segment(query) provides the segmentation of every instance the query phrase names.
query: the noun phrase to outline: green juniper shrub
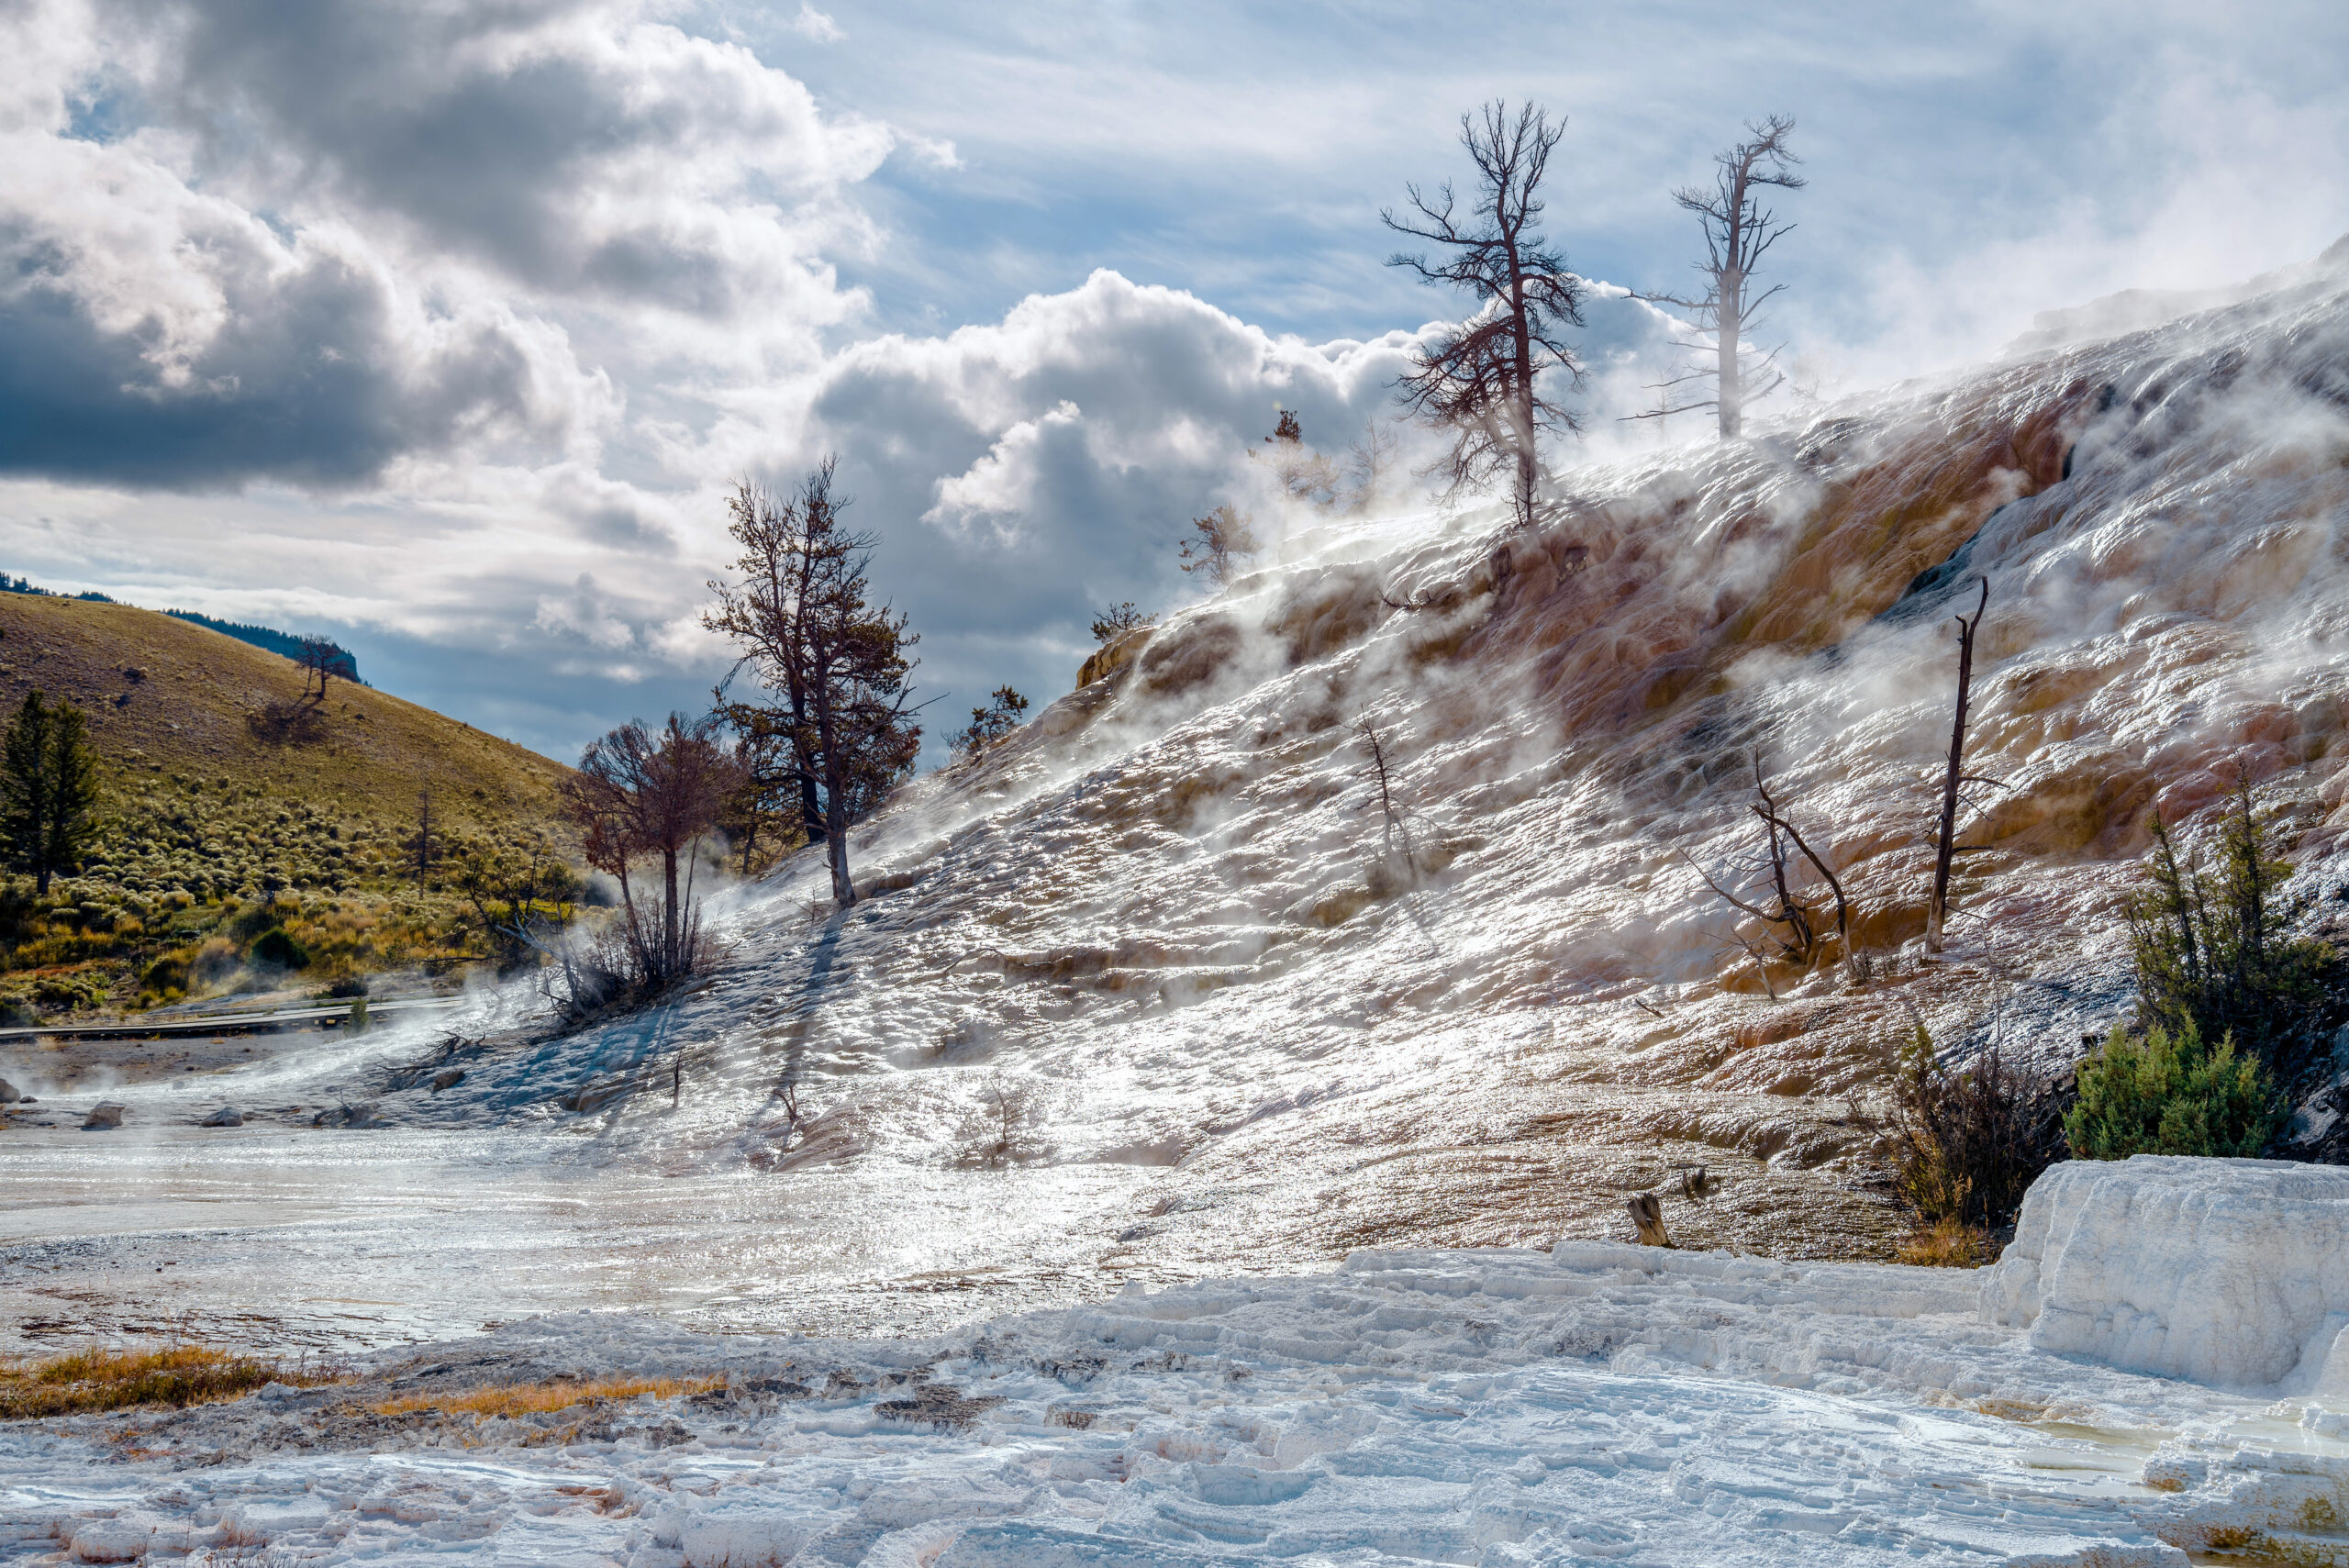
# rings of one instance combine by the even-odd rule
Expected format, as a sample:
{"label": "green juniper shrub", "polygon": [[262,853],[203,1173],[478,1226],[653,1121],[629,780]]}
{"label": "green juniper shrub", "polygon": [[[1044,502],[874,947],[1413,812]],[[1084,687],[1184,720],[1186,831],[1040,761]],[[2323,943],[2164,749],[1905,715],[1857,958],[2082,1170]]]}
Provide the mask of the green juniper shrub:
{"label": "green juniper shrub", "polygon": [[2114,1161],[2138,1153],[2230,1157],[2256,1157],[2285,1121],[2286,1108],[2265,1067],[2254,1056],[2236,1053],[2232,1037],[2222,1037],[2215,1051],[2207,1046],[2197,1024],[2190,1018],[2176,1031],[2156,1026],[2141,1044],[2117,1026],[2099,1051],[2078,1067],[2078,1097],[2064,1123],[2075,1157]]}
{"label": "green juniper shrub", "polygon": [[2327,991],[2338,978],[2332,952],[2320,941],[2287,934],[2301,907],[2283,888],[2292,868],[2274,850],[2278,829],[2273,817],[2257,810],[2247,778],[2233,792],[2221,827],[2215,871],[2206,870],[2198,855],[2181,860],[2176,841],[2156,815],[2153,824],[2154,844],[2145,866],[2146,883],[2128,908],[2143,1020],[2175,1036],[2191,1028],[2203,1040],[2226,1040],[2288,1081],[2300,1067],[2316,1038]]}
{"label": "green juniper shrub", "polygon": [[251,958],[257,962],[288,970],[297,970],[308,966],[309,955],[301,942],[280,927],[273,927],[255,939],[250,951]]}

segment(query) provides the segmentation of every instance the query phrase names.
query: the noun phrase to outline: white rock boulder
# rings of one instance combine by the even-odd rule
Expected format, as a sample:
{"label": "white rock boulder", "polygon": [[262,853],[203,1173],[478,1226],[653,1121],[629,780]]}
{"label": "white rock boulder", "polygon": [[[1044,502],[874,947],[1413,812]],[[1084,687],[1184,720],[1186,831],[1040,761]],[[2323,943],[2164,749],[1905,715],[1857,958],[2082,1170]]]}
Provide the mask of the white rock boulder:
{"label": "white rock boulder", "polygon": [[2086,1356],[2115,1367],[2232,1388],[2349,1395],[2349,1169],[2289,1162],[2139,1155],[2123,1162],[2072,1161],[2049,1169],[2031,1188],[2020,1215],[2015,1240],[1984,1277],[1980,1311],[1991,1322],[2028,1328],[2031,1344],[2043,1351]]}

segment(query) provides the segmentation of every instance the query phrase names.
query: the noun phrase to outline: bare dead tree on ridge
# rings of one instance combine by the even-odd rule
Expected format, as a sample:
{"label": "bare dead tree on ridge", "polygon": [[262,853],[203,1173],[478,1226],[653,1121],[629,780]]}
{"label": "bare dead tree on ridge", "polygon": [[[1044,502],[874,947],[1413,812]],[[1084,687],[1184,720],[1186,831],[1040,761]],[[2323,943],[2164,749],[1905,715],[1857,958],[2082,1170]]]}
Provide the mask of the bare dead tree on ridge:
{"label": "bare dead tree on ridge", "polygon": [[1453,495],[1498,475],[1508,475],[1516,522],[1530,526],[1541,469],[1537,446],[1542,434],[1578,432],[1578,417],[1542,387],[1544,374],[1579,388],[1583,371],[1562,337],[1564,328],[1581,328],[1584,284],[1538,232],[1544,207],[1538,192],[1564,128],[1529,102],[1511,119],[1503,100],[1494,100],[1476,117],[1462,117],[1462,140],[1478,172],[1478,188],[1464,211],[1448,181],[1431,193],[1407,186],[1410,212],[1382,211],[1382,222],[1397,232],[1436,247],[1432,255],[1397,252],[1387,263],[1411,271],[1424,283],[1457,288],[1475,302],[1469,317],[1415,350],[1412,368],[1399,382],[1402,400],[1416,417],[1453,435],[1452,451],[1434,467]]}
{"label": "bare dead tree on ridge", "polygon": [[[1661,394],[1657,408],[1627,417],[1655,418],[1711,407],[1717,411],[1720,439],[1733,439],[1741,434],[1744,408],[1783,384],[1786,378],[1773,368],[1776,350],[1763,357],[1754,370],[1767,380],[1749,386],[1742,359],[1745,337],[1758,324],[1760,309],[1784,284],[1754,294],[1752,279],[1765,252],[1796,225],[1776,223],[1774,212],[1761,206],[1761,193],[1767,189],[1800,190],[1808,182],[1791,168],[1799,161],[1786,145],[1796,125],[1790,116],[1776,115],[1748,126],[1749,138],[1718,155],[1715,188],[1684,187],[1673,193],[1676,205],[1698,217],[1705,236],[1707,257],[1694,265],[1708,285],[1700,295],[1640,295],[1635,297],[1684,311],[1698,336],[1698,353],[1711,360],[1653,387]],[[1675,389],[1710,381],[1715,395],[1701,399],[1681,397]]]}

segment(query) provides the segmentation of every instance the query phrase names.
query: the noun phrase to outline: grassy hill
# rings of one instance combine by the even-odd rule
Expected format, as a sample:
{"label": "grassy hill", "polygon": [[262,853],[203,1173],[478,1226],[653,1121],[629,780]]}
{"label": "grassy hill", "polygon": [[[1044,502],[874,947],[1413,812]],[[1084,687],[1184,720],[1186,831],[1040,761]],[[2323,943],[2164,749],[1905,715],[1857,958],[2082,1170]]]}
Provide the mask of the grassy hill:
{"label": "grassy hill", "polygon": [[[555,800],[562,765],[390,695],[334,682],[314,739],[271,741],[250,716],[300,696],[303,673],[287,659],[196,625],[136,607],[33,595],[0,594],[0,703],[11,713],[32,688],[82,707],[105,769],[104,838],[80,876],[58,882],[44,900],[21,878],[0,901],[0,1006],[22,1012],[104,1006],[131,1006],[284,977],[284,959],[300,957],[293,979],[322,983],[406,965],[440,965],[481,952],[477,925],[455,884],[466,861],[543,854],[576,859]],[[419,884],[415,844],[420,800],[429,797],[434,856]],[[255,962],[255,945],[280,963]]]}

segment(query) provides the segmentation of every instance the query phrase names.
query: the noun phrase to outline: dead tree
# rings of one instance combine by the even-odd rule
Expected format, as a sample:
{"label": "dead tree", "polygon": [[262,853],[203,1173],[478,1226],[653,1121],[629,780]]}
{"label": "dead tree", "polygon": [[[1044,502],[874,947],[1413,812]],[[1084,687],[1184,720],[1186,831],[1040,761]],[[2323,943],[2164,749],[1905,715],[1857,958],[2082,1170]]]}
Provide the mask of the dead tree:
{"label": "dead tree", "polygon": [[416,838],[416,879],[419,892],[425,887],[432,861],[432,842],[429,791],[419,791],[418,824]]}
{"label": "dead tree", "polygon": [[[1741,435],[1743,410],[1785,383],[1773,367],[1776,351],[1763,355],[1753,370],[1767,382],[1749,386],[1742,352],[1763,306],[1785,285],[1753,293],[1753,277],[1765,252],[1795,225],[1779,223],[1759,199],[1765,189],[1799,190],[1808,183],[1791,169],[1798,161],[1786,146],[1796,124],[1790,117],[1777,115],[1748,127],[1749,138],[1718,155],[1715,188],[1684,187],[1673,193],[1676,205],[1699,217],[1708,253],[1695,267],[1707,284],[1699,295],[1644,295],[1635,296],[1683,311],[1698,336],[1699,358],[1710,360],[1653,387],[1661,394],[1657,407],[1628,417],[1661,419],[1678,413],[1714,408],[1722,440]],[[1709,381],[1715,395],[1700,399],[1679,396],[1675,389]]]}
{"label": "dead tree", "polygon": [[1849,903],[1840,880],[1823,858],[1810,849],[1790,819],[1786,817],[1768,790],[1757,760],[1755,773],[1756,801],[1752,807],[1766,825],[1772,836],[1774,862],[1777,873],[1777,884],[1782,901],[1787,899],[1784,873],[1786,859],[1776,851],[1776,836],[1782,831],[1791,845],[1809,862],[1828,886],[1835,902],[1835,938],[1848,962],[1852,952]]}
{"label": "dead tree", "polygon": [[1486,105],[1480,118],[1462,117],[1462,140],[1478,172],[1478,190],[1464,212],[1448,181],[1431,193],[1407,186],[1410,213],[1382,212],[1382,221],[1394,231],[1438,248],[1433,255],[1396,253],[1387,264],[1409,270],[1424,283],[1459,289],[1473,302],[1469,317],[1414,350],[1412,368],[1400,379],[1402,402],[1415,416],[1453,436],[1451,451],[1431,472],[1444,478],[1451,496],[1503,474],[1509,478],[1516,523],[1531,525],[1541,469],[1537,446],[1542,434],[1579,431],[1578,417],[1542,388],[1544,375],[1579,388],[1583,371],[1562,337],[1564,328],[1582,328],[1583,282],[1538,232],[1544,207],[1539,195],[1549,158],[1564,131],[1529,102],[1511,119],[1502,100]]}
{"label": "dead tree", "polygon": [[[304,673],[303,705],[321,708],[326,701],[330,678],[338,674],[346,674],[356,667],[350,654],[329,639],[313,635],[305,635],[299,639],[295,661]],[[314,677],[317,683],[317,692],[311,692],[310,682]]]}
{"label": "dead tree", "polygon": [[1359,721],[1358,728],[1372,753],[1372,775],[1375,781],[1383,824],[1382,863],[1390,865],[1395,862],[1397,840],[1402,843],[1402,861],[1407,876],[1417,876],[1417,851],[1411,840],[1408,808],[1398,806],[1395,801],[1389,767],[1379,734],[1366,717]]}
{"label": "dead tree", "polygon": [[1661,1200],[1653,1194],[1636,1194],[1626,1199],[1626,1208],[1635,1227],[1639,1244],[1671,1249],[1676,1245],[1670,1240],[1664,1226]]}
{"label": "dead tree", "polygon": [[[1834,909],[1833,937],[1848,960],[1851,951],[1849,902],[1839,878],[1824,859],[1809,845],[1768,788],[1759,756],[1753,762],[1756,799],[1748,806],[1766,829],[1761,858],[1749,865],[1748,874],[1765,881],[1765,891],[1750,897],[1726,887],[1682,851],[1682,854],[1716,895],[1735,909],[1762,922],[1766,930],[1784,931],[1776,937],[1780,958],[1809,969],[1820,958],[1828,936],[1822,906],[1797,890],[1795,855],[1809,862],[1831,892]],[[1754,962],[1768,994],[1776,997],[1764,951],[1734,930],[1731,937]]]}
{"label": "dead tree", "polygon": [[1394,429],[1374,419],[1366,426],[1364,436],[1348,448],[1346,502],[1349,509],[1357,513],[1366,512],[1375,505],[1388,479],[1400,441]]}
{"label": "dead tree", "polygon": [[1954,857],[1964,850],[1954,842],[1962,786],[1970,782],[1999,786],[1999,781],[1970,776],[1964,773],[1964,751],[1969,705],[1972,665],[1976,630],[1987,609],[1987,578],[1983,578],[1977,608],[1970,620],[1962,614],[1954,617],[1960,642],[1958,676],[1951,744],[1947,761],[1936,841],[1934,874],[1928,908],[1925,943],[1928,952],[1941,951],[1948,911],[1948,888]]}

